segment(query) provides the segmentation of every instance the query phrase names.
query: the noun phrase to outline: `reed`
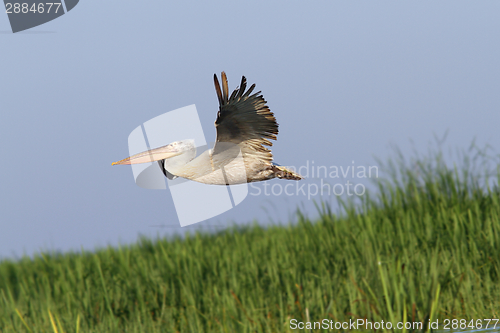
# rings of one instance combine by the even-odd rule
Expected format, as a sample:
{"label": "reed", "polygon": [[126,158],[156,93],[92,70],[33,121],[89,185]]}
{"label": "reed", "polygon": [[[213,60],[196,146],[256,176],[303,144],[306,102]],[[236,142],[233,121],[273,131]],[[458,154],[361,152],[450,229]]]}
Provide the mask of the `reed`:
{"label": "reed", "polygon": [[[229,229],[216,234],[198,233],[179,238],[153,240],[142,238],[135,245],[103,248],[92,252],[70,253],[41,253],[34,256],[0,262],[0,332],[292,332],[291,319],[300,322],[330,320],[334,323],[362,319],[372,322],[391,322],[393,328],[387,331],[417,331],[419,326],[399,330],[393,326],[398,322],[422,322],[425,331],[429,321],[444,323],[444,319],[474,320],[500,317],[500,196],[497,176],[482,179],[469,167],[447,167],[436,154],[431,158],[391,164],[393,172],[390,178],[378,182],[378,190],[363,197],[360,202],[341,201],[342,212],[335,212],[325,203],[319,203],[320,218],[312,220],[298,211],[298,224],[264,227],[257,225]],[[318,333],[323,329],[304,330]]]}

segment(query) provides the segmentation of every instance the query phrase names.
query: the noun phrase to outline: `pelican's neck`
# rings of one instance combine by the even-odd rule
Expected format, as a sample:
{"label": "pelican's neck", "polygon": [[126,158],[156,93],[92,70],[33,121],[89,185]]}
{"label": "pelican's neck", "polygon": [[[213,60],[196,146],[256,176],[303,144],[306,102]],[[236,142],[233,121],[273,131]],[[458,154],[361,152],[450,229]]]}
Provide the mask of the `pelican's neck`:
{"label": "pelican's neck", "polygon": [[[207,150],[195,159],[185,160],[183,162],[179,161],[175,161],[175,163],[169,164],[165,163],[165,169],[169,172],[177,176],[185,178],[194,180],[199,177],[201,177],[213,171],[211,165],[211,150]],[[169,161],[173,159],[170,159],[166,161]]]}
{"label": "pelican's neck", "polygon": [[176,176],[182,177],[182,171],[185,167],[187,165],[193,160],[196,155],[196,148],[193,147],[187,150],[180,155],[170,158],[166,159],[164,163],[164,168],[170,173]]}
{"label": "pelican's neck", "polygon": [[203,183],[210,184],[233,184],[246,182],[246,170],[245,165],[240,153],[239,148],[237,151],[227,150],[219,154],[213,154],[212,148],[204,152],[195,159],[182,166],[178,165],[173,168],[165,167],[169,172],[177,176]]}

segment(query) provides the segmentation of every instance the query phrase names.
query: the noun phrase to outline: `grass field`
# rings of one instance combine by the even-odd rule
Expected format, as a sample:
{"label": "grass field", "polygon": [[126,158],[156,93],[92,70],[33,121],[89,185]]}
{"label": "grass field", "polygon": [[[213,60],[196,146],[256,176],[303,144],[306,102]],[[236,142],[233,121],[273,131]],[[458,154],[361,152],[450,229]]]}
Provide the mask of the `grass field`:
{"label": "grass field", "polygon": [[298,224],[263,228],[258,225],[229,230],[216,234],[198,234],[176,239],[141,240],[135,245],[97,250],[91,253],[39,254],[32,258],[0,262],[0,332],[295,332],[290,327],[290,319],[299,322],[330,320],[336,322],[363,319],[373,322],[424,322],[454,319],[469,321],[500,317],[500,200],[497,175],[490,179],[478,178],[479,172],[467,167],[448,168],[436,156],[432,159],[422,159],[407,165],[397,162],[391,179],[379,182],[379,189],[355,203],[343,203],[342,213],[334,213],[325,205],[319,205],[320,218],[313,221],[298,213]]}

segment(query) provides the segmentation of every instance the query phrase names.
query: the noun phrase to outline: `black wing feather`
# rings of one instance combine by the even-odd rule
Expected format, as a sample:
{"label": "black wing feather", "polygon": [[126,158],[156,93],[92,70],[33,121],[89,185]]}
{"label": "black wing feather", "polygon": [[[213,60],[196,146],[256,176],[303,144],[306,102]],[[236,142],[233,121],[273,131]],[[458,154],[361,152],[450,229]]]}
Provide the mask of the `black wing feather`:
{"label": "black wing feather", "polygon": [[267,162],[272,161],[272,155],[269,149],[263,146],[273,146],[269,140],[276,140],[278,132],[278,124],[273,114],[267,105],[260,91],[251,95],[255,87],[255,83],[246,91],[246,79],[243,75],[240,86],[234,90],[228,99],[228,86],[226,74],[222,71],[222,91],[216,75],[214,75],[214,82],[219,102],[219,109],[215,123],[217,134],[216,144],[214,148],[214,153],[218,153],[221,148],[218,149],[217,143],[221,142],[239,144],[244,155],[252,155]]}

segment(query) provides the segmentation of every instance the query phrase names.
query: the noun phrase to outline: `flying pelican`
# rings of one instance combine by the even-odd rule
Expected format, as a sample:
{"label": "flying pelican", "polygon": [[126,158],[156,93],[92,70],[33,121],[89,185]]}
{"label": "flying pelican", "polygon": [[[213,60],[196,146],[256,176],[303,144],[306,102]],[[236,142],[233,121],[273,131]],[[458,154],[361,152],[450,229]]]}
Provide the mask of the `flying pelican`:
{"label": "flying pelican", "polygon": [[162,171],[167,178],[171,179],[180,177],[207,184],[222,185],[229,185],[269,180],[275,178],[295,180],[302,180],[302,176],[287,168],[272,162],[272,155],[271,150],[263,146],[273,146],[269,139],[277,140],[278,125],[274,116],[267,105],[260,91],[253,94],[255,83],[246,91],[247,82],[243,75],[239,88],[238,86],[229,97],[227,78],[225,72],[221,72],[222,90],[216,75],[214,73],[214,82],[219,104],[219,109],[215,123],[216,131],[216,142],[213,149],[209,149],[196,158],[196,148],[193,140],[184,140],[134,155],[114,163],[111,165],[125,165],[158,161]]}

